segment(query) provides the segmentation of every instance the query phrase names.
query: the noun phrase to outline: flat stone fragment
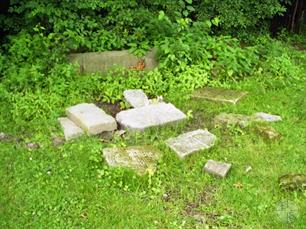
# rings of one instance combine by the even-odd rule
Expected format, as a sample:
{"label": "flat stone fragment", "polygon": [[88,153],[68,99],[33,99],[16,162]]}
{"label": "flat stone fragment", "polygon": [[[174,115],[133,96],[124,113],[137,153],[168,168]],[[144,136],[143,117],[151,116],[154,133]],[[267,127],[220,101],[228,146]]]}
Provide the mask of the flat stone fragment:
{"label": "flat stone fragment", "polygon": [[149,105],[149,100],[145,93],[140,89],[133,89],[131,90],[126,90],[123,92],[124,96],[124,97],[127,101],[132,107],[136,108],[144,106]]}
{"label": "flat stone fragment", "polygon": [[205,171],[211,174],[219,176],[223,178],[226,176],[231,167],[231,164],[225,163],[220,162],[212,160],[208,160],[204,167],[204,171]]}
{"label": "flat stone fragment", "polygon": [[60,117],[62,118],[58,118],[58,120],[60,123],[64,132],[65,140],[68,140],[79,137],[85,132],[82,129],[69,119],[64,117]]}
{"label": "flat stone fragment", "polygon": [[66,113],[69,119],[71,120],[79,126],[89,134],[92,135],[98,134],[105,131],[112,131],[116,129],[117,128],[117,124],[115,119],[111,116],[107,114],[101,109],[99,108],[95,105],[93,104],[83,103],[68,108],[66,109]]}
{"label": "flat stone fragment", "polygon": [[267,139],[272,140],[280,138],[280,136],[279,132],[276,131],[273,127],[269,126],[257,126],[256,129],[261,136]]}
{"label": "flat stone fragment", "polygon": [[205,99],[218,102],[225,102],[235,104],[243,97],[248,93],[234,90],[219,88],[204,87],[193,92],[192,97],[194,98]]}
{"label": "flat stone fragment", "polygon": [[167,145],[176,152],[179,157],[182,158],[195,152],[200,150],[207,149],[213,146],[216,139],[216,136],[212,134],[209,131],[205,130],[199,129],[194,131],[193,131],[182,134],[177,137],[168,139],[166,142]]}
{"label": "flat stone fragment", "polygon": [[103,149],[103,156],[105,159],[109,166],[116,167],[121,167],[130,168],[134,170],[141,175],[145,174],[146,172],[153,173],[156,169],[156,164],[160,156],[160,152],[154,148],[150,146],[133,146],[125,148],[107,148]]}
{"label": "flat stone fragment", "polygon": [[127,129],[136,131],[137,130],[143,130],[150,127],[162,125],[173,122],[180,121],[186,118],[186,116],[183,112],[178,109],[173,105],[169,103],[160,103],[156,104],[153,104],[138,108],[131,109],[119,112],[116,116],[116,120],[122,127]]}
{"label": "flat stone fragment", "polygon": [[223,126],[234,125],[238,125],[242,128],[244,128],[249,124],[251,120],[249,116],[244,115],[240,114],[226,113],[221,113],[214,118],[214,125],[217,126]]}
{"label": "flat stone fragment", "polygon": [[253,117],[255,120],[256,121],[260,121],[273,122],[280,121],[282,120],[281,116],[275,115],[270,114],[262,112],[258,112],[253,115]]}

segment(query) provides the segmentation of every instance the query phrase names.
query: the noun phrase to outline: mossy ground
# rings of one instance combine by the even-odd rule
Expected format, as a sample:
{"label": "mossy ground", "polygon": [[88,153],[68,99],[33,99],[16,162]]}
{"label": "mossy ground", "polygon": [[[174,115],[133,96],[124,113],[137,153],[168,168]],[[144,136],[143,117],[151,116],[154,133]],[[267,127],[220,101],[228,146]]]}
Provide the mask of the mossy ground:
{"label": "mossy ground", "polygon": [[[193,110],[188,121],[178,125],[152,129],[140,134],[127,135],[126,139],[116,138],[104,143],[97,137],[84,137],[66,143],[58,147],[52,146],[51,135],[57,135],[61,132],[56,120],[51,120],[47,123],[36,124],[38,131],[30,132],[17,130],[12,123],[5,123],[3,132],[24,140],[0,141],[0,175],[1,179],[0,200],[0,228],[205,228],[205,224],[218,227],[241,228],[303,228],[306,221],[306,191],[284,191],[279,188],[278,177],[288,173],[305,173],[306,157],[305,85],[290,86],[277,89],[268,88],[254,79],[237,82],[226,86],[239,90],[248,91],[248,95],[236,105],[197,100],[191,100],[187,103],[174,102],[174,104],[185,112]],[[102,157],[102,148],[113,146],[153,145],[163,153],[154,176],[139,176],[128,170],[108,167]],[[269,141],[258,134],[252,126],[242,129],[238,127],[224,128],[214,128],[212,124],[213,118],[221,112],[238,113],[249,115],[260,111],[282,115],[283,121],[270,124],[283,136],[278,141]],[[206,128],[217,136],[218,140],[213,148],[193,154],[182,161],[163,142],[170,137],[199,128]],[[203,165],[210,159],[233,163],[232,168],[226,179],[219,179],[203,172]],[[295,218],[289,220],[278,218],[277,207],[284,200],[289,201],[297,207],[298,213]],[[30,150],[25,147],[25,142],[36,142],[40,144],[40,149]],[[252,170],[245,172],[250,165]]]}

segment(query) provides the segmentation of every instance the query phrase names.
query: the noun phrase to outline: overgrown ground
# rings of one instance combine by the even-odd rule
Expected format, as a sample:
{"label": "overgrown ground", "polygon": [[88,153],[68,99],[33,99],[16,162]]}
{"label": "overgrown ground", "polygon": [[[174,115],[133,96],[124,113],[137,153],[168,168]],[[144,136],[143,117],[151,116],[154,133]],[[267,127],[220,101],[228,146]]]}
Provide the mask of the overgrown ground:
{"label": "overgrown ground", "polygon": [[[237,83],[227,83],[222,86],[250,92],[238,105],[231,105],[195,100],[184,102],[171,101],[190,116],[190,119],[183,124],[150,130],[136,135],[127,135],[126,139],[116,138],[105,142],[99,137],[84,137],[56,147],[52,144],[52,135],[62,135],[56,120],[49,121],[48,129],[30,132],[26,130],[15,132],[14,123],[6,124],[3,131],[14,137],[6,141],[0,141],[0,174],[2,181],[0,209],[0,228],[205,228],[205,224],[218,227],[241,228],[304,228],[306,220],[306,191],[289,192],[281,190],[278,184],[278,176],[288,173],[305,173],[306,105],[305,81],[275,89],[253,77]],[[155,145],[163,154],[156,173],[152,176],[139,177],[129,170],[110,169],[102,159],[101,150],[105,147],[117,145],[136,145]],[[253,125],[245,129],[234,127],[227,129],[213,128],[212,121],[213,117],[221,112],[251,114],[260,111],[282,115],[283,121],[271,124],[282,136],[280,140],[270,141],[257,134]],[[199,152],[181,161],[165,144],[163,140],[186,131],[205,127],[217,136],[218,140],[215,146],[209,150]],[[218,179],[202,171],[203,166],[209,158],[232,163],[233,167],[226,179]],[[291,220],[277,216],[277,208],[284,201],[288,201],[299,209]],[[42,146],[38,149],[30,150],[25,147],[25,142],[37,142]],[[248,166],[252,167],[252,171],[244,172]]]}

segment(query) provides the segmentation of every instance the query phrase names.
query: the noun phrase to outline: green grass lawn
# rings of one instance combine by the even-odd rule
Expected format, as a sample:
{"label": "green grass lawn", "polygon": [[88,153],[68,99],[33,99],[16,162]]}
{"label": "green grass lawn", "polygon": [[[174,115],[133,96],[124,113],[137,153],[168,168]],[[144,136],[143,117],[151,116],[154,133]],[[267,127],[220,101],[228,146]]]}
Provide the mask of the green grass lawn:
{"label": "green grass lawn", "polygon": [[[5,125],[4,132],[22,140],[0,141],[0,175],[1,179],[0,200],[0,228],[203,228],[207,225],[223,228],[306,228],[306,191],[284,191],[279,188],[278,177],[288,173],[306,173],[306,85],[289,86],[278,89],[269,88],[253,79],[240,82],[225,85],[230,88],[248,91],[248,95],[237,105],[223,104],[198,100],[190,100],[186,102],[171,101],[186,113],[192,109],[192,118],[179,125],[154,129],[138,134],[130,134],[124,139],[118,138],[103,142],[99,137],[84,137],[66,143],[58,147],[52,146],[51,136],[62,134],[56,120],[51,120],[47,123],[38,123],[37,128],[45,131],[30,131],[16,132],[13,122]],[[107,166],[101,155],[102,148],[117,145],[137,145],[151,144],[157,147],[163,155],[153,176],[140,177],[131,171],[123,169],[112,169]],[[281,115],[284,121],[270,124],[282,135],[281,139],[273,141],[264,138],[254,131],[256,123],[245,129],[233,127],[227,129],[213,128],[212,121],[214,116],[222,112],[246,114],[250,115],[260,111]],[[219,138],[213,148],[196,153],[181,161],[165,144],[164,140],[184,132],[205,127]],[[203,165],[210,159],[233,163],[232,169],[225,179],[220,179],[203,172]],[[288,223],[287,217],[278,217],[278,208],[285,200],[295,209]],[[38,149],[28,150],[25,146],[25,142],[37,142],[42,146]],[[248,166],[252,167],[252,171],[244,172]]]}

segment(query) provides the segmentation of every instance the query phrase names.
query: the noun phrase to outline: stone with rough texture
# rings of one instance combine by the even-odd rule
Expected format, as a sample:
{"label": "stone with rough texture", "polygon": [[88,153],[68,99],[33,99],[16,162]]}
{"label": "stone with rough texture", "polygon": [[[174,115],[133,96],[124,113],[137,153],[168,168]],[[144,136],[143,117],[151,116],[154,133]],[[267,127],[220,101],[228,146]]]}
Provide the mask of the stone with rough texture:
{"label": "stone with rough texture", "polygon": [[98,73],[96,72],[104,73],[115,68],[117,66],[125,68],[132,68],[138,64],[140,60],[143,60],[145,65],[143,70],[149,70],[153,69],[158,66],[157,57],[157,53],[156,49],[153,49],[147,53],[143,58],[139,58],[131,54],[130,54],[128,50],[116,51],[95,52],[83,53],[75,53],[69,55],[69,59],[71,63],[77,63],[80,67],[79,72],[87,74],[90,73]]}
{"label": "stone with rough texture", "polygon": [[250,122],[251,121],[249,116],[244,115],[240,114],[236,114],[230,113],[229,114],[225,113],[221,113],[214,118],[214,125],[217,126],[223,126],[234,125],[238,125],[242,128],[245,128]]}
{"label": "stone with rough texture", "polygon": [[262,112],[258,112],[253,115],[254,120],[256,121],[260,121],[273,122],[280,121],[282,120],[281,116],[275,115],[270,114]]}
{"label": "stone with rough texture", "polygon": [[212,160],[208,160],[204,167],[204,171],[205,171],[211,174],[219,176],[223,178],[226,176],[231,167],[231,164],[225,163],[220,162]]}
{"label": "stone with rough texture", "polygon": [[71,120],[79,126],[88,133],[88,134],[93,135],[101,133],[105,131],[112,131],[116,129],[117,128],[117,124],[115,119],[111,116],[107,114],[101,109],[99,108],[95,105],[93,104],[83,103],[68,108],[66,109],[66,113],[69,119]]}
{"label": "stone with rough texture", "polygon": [[60,123],[64,132],[65,139],[68,140],[79,137],[85,132],[82,129],[69,119],[64,117],[60,117],[62,118],[58,118],[58,120]]}
{"label": "stone with rough texture", "polygon": [[256,129],[259,134],[263,137],[267,139],[272,140],[280,138],[280,135],[273,127],[269,126],[257,126]]}
{"label": "stone with rough texture", "polygon": [[159,103],[157,104],[153,104],[138,108],[131,109],[122,111],[117,114],[116,117],[117,122],[124,128],[134,131],[143,130],[150,127],[162,125],[183,120],[187,117],[183,112],[178,109],[173,105],[169,103]]}
{"label": "stone with rough texture", "polygon": [[234,90],[219,88],[204,87],[193,92],[192,95],[193,98],[205,99],[218,102],[225,102],[235,104],[243,97],[248,93]]}
{"label": "stone with rough texture", "polygon": [[207,149],[213,146],[216,139],[215,135],[211,134],[210,132],[206,130],[199,129],[194,131],[193,131],[182,134],[177,137],[168,139],[166,143],[169,147],[175,151],[180,158],[184,158],[184,157],[193,153],[200,150]]}
{"label": "stone with rough texture", "polygon": [[121,167],[130,168],[134,170],[141,175],[145,174],[146,172],[150,173],[154,173],[156,168],[156,164],[161,155],[159,151],[154,148],[150,146],[132,146],[125,148],[107,148],[103,149],[103,156],[108,164],[109,166],[116,167]]}
{"label": "stone with rough texture", "polygon": [[127,101],[132,107],[136,108],[144,106],[149,105],[149,100],[145,93],[140,89],[132,89],[130,90],[126,90],[123,92],[124,96],[124,97]]}

